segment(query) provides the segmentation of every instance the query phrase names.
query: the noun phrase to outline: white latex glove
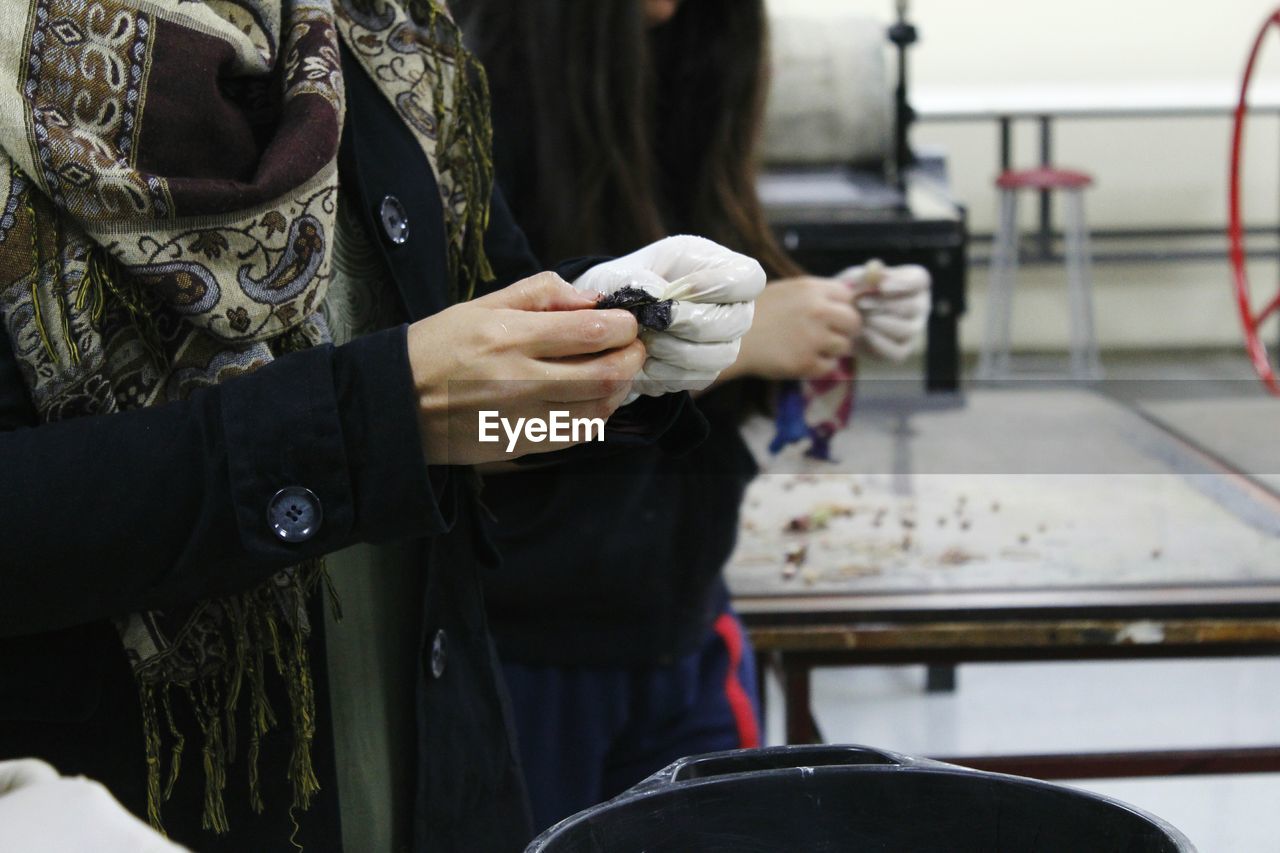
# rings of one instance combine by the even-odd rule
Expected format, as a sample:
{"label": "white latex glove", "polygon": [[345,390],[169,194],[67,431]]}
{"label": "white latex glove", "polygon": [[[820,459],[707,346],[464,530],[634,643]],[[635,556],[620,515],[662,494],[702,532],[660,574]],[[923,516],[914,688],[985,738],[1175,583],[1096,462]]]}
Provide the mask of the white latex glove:
{"label": "white latex glove", "polygon": [[639,288],[660,301],[672,300],[670,325],[663,331],[645,330],[640,335],[647,348],[647,359],[633,386],[637,393],[656,396],[681,390],[698,390],[709,386],[721,372],[736,360],[740,342],[754,318],[754,299],[763,290],[767,277],[758,262],[703,237],[682,235],[665,238],[631,254],[593,267],[573,282],[575,288],[610,295],[625,287]]}
{"label": "white latex glove", "polygon": [[101,784],[81,777],[62,777],[49,765],[35,758],[0,762],[0,849],[14,853],[64,853],[68,851],[91,851],[95,853],[183,853],[187,849],[170,842],[123,808]]}
{"label": "white latex glove", "polygon": [[872,355],[891,361],[902,361],[920,348],[931,307],[931,278],[927,270],[917,265],[887,267],[879,261],[873,260],[864,265],[852,267],[838,274],[837,278],[850,285],[854,292],[854,303],[863,317],[863,328],[858,342],[865,351]]}

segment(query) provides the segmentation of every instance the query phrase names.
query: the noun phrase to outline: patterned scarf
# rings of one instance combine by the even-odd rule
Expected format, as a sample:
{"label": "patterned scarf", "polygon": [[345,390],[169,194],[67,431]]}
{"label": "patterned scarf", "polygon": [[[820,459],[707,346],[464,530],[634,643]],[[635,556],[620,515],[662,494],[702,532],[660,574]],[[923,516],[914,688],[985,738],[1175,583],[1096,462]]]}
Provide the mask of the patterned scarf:
{"label": "patterned scarf", "polygon": [[[482,72],[437,0],[8,0],[0,15],[0,186],[0,312],[31,398],[43,423],[181,401],[198,389],[259,369],[284,352],[320,344],[330,337],[320,310],[329,283],[338,183],[336,155],[344,114],[340,37],[416,136],[437,177],[446,221],[449,268],[457,299],[491,274],[482,247],[492,179],[487,94]],[[179,773],[185,735],[174,722],[173,701],[189,701],[202,731],[206,829],[228,830],[223,800],[227,765],[244,747],[252,806],[263,809],[256,764],[260,740],[276,723],[264,686],[274,672],[286,684],[294,743],[290,771],[295,807],[305,808],[319,787],[310,760],[316,704],[307,656],[307,598],[324,576],[313,561],[281,572],[255,590],[173,611],[134,613],[116,623],[141,691],[148,767],[148,812],[154,825]],[[237,738],[236,718],[249,720],[248,736]]]}

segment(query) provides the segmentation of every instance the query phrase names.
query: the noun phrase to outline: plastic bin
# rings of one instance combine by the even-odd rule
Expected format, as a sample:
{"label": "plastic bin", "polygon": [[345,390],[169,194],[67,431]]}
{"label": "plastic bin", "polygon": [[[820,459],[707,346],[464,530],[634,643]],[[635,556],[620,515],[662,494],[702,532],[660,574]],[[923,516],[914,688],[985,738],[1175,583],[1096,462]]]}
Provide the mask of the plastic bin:
{"label": "plastic bin", "polygon": [[1018,777],[980,772],[865,747],[823,745],[732,751],[688,758],[675,763],[612,800],[560,822],[537,838],[525,853],[720,853],[831,853],[885,851],[897,853],[1031,851],[1035,853],[1194,853],[1195,849],[1180,832],[1159,819],[1120,802],[1067,787]]}

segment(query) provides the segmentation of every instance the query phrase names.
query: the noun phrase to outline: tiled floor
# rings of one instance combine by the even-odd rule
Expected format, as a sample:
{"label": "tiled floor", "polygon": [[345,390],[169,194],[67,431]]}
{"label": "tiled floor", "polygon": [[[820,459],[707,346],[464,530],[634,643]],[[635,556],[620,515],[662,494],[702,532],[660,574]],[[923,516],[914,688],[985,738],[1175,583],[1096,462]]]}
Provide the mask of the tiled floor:
{"label": "tiled floor", "polygon": [[[1280,714],[1275,713],[1280,684],[1280,660],[973,665],[960,667],[956,693],[926,694],[922,667],[896,667],[819,670],[814,675],[814,708],[819,725],[827,741],[857,743],[918,755],[1083,751],[1090,750],[1280,744]],[[1156,813],[1186,833],[1202,853],[1273,853],[1280,850],[1280,774],[1230,777],[1191,777],[1173,780],[1093,780],[1080,784]],[[781,741],[776,719],[770,721],[770,742]],[[779,707],[781,697],[771,684],[771,708]]]}

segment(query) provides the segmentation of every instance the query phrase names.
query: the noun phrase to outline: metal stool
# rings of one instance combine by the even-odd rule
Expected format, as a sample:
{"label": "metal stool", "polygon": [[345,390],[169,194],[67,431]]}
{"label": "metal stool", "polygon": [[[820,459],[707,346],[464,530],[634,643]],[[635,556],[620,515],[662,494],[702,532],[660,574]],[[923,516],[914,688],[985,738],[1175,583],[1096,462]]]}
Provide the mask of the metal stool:
{"label": "metal stool", "polygon": [[1006,171],[995,182],[1000,191],[1000,221],[992,255],[986,326],[976,377],[987,381],[1011,377],[1010,360],[1012,312],[1015,280],[1019,261],[1019,236],[1017,219],[1018,191],[1025,189],[1044,191],[1064,191],[1067,219],[1064,235],[1070,321],[1070,376],[1075,379],[1098,379],[1102,373],[1095,331],[1091,288],[1089,239],[1084,217],[1083,191],[1094,182],[1090,176],[1080,172],[1049,167]]}

